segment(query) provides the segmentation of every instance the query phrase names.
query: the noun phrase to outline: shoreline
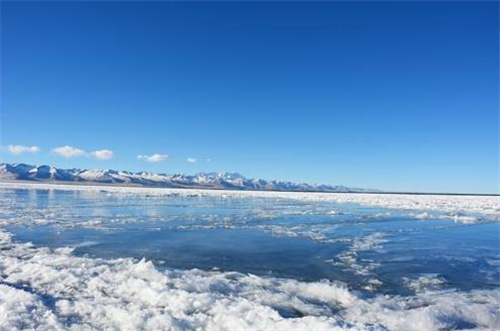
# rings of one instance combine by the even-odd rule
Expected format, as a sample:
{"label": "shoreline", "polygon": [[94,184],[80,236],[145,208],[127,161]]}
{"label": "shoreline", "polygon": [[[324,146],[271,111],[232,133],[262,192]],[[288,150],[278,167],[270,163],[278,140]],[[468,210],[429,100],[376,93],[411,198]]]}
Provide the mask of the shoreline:
{"label": "shoreline", "polygon": [[151,186],[128,184],[105,183],[95,182],[70,182],[58,181],[12,180],[0,179],[0,185],[5,184],[18,184],[58,186],[71,186],[94,187],[123,188],[130,188],[172,190],[212,191],[223,192],[244,192],[267,193],[278,193],[319,194],[362,194],[385,195],[402,195],[425,196],[466,196],[489,197],[500,197],[500,194],[486,193],[457,193],[435,192],[410,192],[388,191],[298,191],[276,190],[263,190],[237,189],[193,187],[173,187]]}
{"label": "shoreline", "polygon": [[[138,186],[73,184],[65,184],[41,182],[15,181],[0,181],[0,188],[23,189],[40,189],[96,192],[107,192],[111,194],[126,195],[134,194],[157,197],[179,196],[194,197],[198,196],[223,198],[253,198],[286,199],[316,203],[320,202],[335,203],[353,203],[371,207],[379,207],[396,210],[409,210],[418,213],[433,211],[445,213],[447,218],[456,219],[467,218],[476,219],[486,219],[492,221],[500,221],[500,209],[498,196],[458,195],[442,195],[374,193],[354,193],[340,192],[336,193],[314,192],[255,191],[245,190],[218,190],[175,188],[162,188]],[[422,218],[429,217],[421,214]]]}

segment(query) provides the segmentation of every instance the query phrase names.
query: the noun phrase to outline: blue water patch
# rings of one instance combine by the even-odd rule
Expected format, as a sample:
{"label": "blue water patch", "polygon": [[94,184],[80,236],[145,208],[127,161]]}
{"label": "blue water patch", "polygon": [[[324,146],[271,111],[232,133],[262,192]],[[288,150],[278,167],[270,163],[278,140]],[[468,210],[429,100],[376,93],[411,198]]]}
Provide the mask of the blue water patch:
{"label": "blue water patch", "polygon": [[276,198],[240,198],[200,196],[169,196],[119,195],[102,192],[43,190],[1,189],[0,200],[3,211],[0,220],[6,229],[13,234],[15,241],[33,243],[38,246],[58,247],[73,246],[75,255],[106,258],[130,257],[151,260],[159,267],[230,271],[311,281],[325,279],[344,282],[352,289],[374,293],[405,294],[430,288],[467,290],[496,288],[500,285],[499,222],[467,224],[444,218],[438,211],[425,219],[414,217],[420,211],[398,211],[349,203],[315,202]]}

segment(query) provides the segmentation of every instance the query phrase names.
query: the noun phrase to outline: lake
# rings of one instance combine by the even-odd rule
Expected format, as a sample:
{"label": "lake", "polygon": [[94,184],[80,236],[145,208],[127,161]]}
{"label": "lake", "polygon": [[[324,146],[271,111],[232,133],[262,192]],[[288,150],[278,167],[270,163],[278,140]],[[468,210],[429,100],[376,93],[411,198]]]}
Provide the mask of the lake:
{"label": "lake", "polygon": [[[335,198],[308,199],[306,194],[248,194],[214,191],[208,194],[187,190],[135,190],[94,187],[28,187],[0,187],[0,224],[4,236],[1,254],[0,313],[12,315],[14,311],[9,302],[15,293],[32,296],[26,299],[26,313],[35,324],[20,324],[11,316],[13,328],[51,326],[75,328],[153,329],[157,327],[175,329],[360,329],[383,330],[412,329],[494,329],[500,321],[500,266],[498,214],[467,206],[495,203],[495,197],[467,197],[433,198],[428,196],[398,197],[409,201],[410,208],[394,207],[374,200],[390,199],[381,195],[344,199],[340,202]],[[444,207],[429,208],[424,202],[442,199]],[[127,288],[120,289],[122,282],[130,282]],[[45,317],[37,323],[36,314]],[[92,307],[103,310],[96,315]],[[145,288],[149,289],[148,295],[140,292]],[[424,209],[413,208],[420,203]]]}

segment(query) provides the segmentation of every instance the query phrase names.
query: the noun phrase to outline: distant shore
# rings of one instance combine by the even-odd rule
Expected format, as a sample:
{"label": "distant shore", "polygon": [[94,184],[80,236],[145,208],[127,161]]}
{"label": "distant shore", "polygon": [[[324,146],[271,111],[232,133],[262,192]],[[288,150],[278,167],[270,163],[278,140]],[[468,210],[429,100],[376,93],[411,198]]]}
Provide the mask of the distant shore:
{"label": "distant shore", "polygon": [[480,193],[458,193],[436,192],[421,192],[387,191],[313,191],[283,190],[264,190],[242,189],[234,189],[210,187],[197,187],[181,186],[183,185],[169,187],[161,186],[151,186],[129,183],[124,184],[114,183],[90,182],[79,182],[51,181],[29,180],[18,180],[0,179],[0,183],[14,184],[17,183],[24,184],[43,185],[66,186],[74,185],[79,186],[90,187],[94,186],[99,187],[111,187],[134,188],[176,190],[191,190],[214,191],[243,192],[272,192],[295,193],[310,193],[333,194],[366,194],[399,195],[424,195],[447,196],[471,196],[500,197],[500,194]]}

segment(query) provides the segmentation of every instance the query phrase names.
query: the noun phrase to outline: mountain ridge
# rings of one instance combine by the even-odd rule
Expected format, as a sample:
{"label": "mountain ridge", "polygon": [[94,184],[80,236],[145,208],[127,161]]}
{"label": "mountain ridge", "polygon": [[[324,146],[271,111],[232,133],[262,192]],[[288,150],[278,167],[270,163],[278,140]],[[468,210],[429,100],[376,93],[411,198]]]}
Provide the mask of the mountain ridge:
{"label": "mountain ridge", "polygon": [[203,172],[192,175],[140,172],[120,171],[109,169],[105,170],[99,169],[62,169],[47,165],[38,166],[21,163],[0,163],[0,180],[21,180],[39,182],[100,184],[127,185],[150,187],[177,188],[210,189],[248,190],[269,191],[316,192],[363,192],[374,191],[356,188],[352,188],[341,185],[334,185],[298,183],[287,181],[268,180],[257,178],[248,178],[236,172]]}

